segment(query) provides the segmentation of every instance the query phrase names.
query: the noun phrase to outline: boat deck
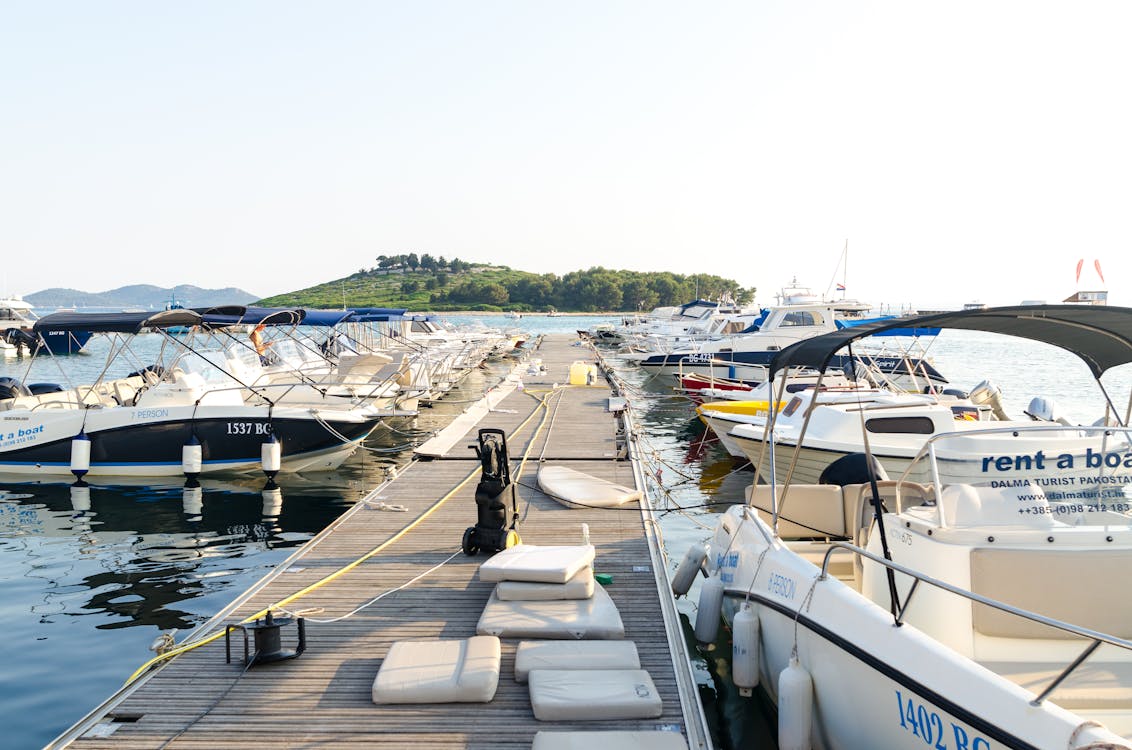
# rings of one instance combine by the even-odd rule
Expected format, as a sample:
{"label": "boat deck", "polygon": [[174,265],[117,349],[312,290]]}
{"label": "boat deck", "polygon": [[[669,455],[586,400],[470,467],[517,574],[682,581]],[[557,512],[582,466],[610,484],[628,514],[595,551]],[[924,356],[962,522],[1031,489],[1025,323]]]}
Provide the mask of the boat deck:
{"label": "boat deck", "polygon": [[[420,449],[421,456],[355,506],[271,574],[197,632],[214,632],[282,602],[290,612],[306,612],[307,650],[297,659],[243,669],[243,635],[232,633],[233,663],[226,663],[224,637],[172,659],[103,706],[53,745],[80,748],[292,748],[307,747],[442,748],[529,748],[537,731],[664,730],[682,732],[692,749],[710,746],[667,580],[651,514],[634,503],[615,510],[566,508],[537,490],[537,461],[554,461],[622,485],[637,486],[639,471],[624,440],[621,418],[609,410],[610,387],[602,377],[592,386],[566,386],[572,361],[598,362],[590,349],[579,348],[573,335],[547,336],[531,357],[541,359],[545,372],[524,363],[512,377]],[[595,572],[613,576],[607,589],[664,702],[661,718],[636,721],[539,722],[533,716],[527,686],[513,680],[516,640],[503,640],[501,674],[495,698],[488,704],[374,705],[371,684],[392,642],[405,639],[462,638],[471,636],[494,584],[478,581],[477,567],[487,556],[469,558],[459,550],[463,531],[476,521],[475,489],[480,461],[471,449],[479,427],[505,430],[521,518],[518,529],[527,545],[581,544],[584,524],[597,551]],[[316,621],[344,616],[384,593],[383,599],[333,624]],[[296,628],[284,628],[283,648],[294,648]],[[337,577],[294,600],[292,595],[337,573]],[[405,505],[405,512],[382,509]]]}

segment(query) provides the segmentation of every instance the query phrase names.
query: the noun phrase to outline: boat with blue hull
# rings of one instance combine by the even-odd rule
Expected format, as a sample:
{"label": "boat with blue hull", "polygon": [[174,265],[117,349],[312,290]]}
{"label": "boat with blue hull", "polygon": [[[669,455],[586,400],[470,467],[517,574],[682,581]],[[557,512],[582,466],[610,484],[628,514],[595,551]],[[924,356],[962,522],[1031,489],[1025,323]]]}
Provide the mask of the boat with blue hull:
{"label": "boat with blue hull", "polygon": [[79,353],[92,337],[92,332],[81,328],[65,331],[49,331],[37,336],[33,331],[33,326],[38,317],[33,311],[31,304],[19,298],[12,297],[0,299],[0,355],[7,357],[45,352],[55,355],[67,355]]}

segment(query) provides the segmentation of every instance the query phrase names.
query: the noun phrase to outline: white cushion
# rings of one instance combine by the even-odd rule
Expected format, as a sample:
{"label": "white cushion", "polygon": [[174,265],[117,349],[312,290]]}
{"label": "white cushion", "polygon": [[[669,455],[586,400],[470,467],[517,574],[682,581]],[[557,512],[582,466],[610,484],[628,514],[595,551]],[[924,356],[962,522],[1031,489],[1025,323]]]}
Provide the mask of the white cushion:
{"label": "white cushion", "polygon": [[619,639],[624,637],[624,627],[615,604],[602,587],[597,585],[591,599],[528,601],[502,601],[493,592],[481,615],[476,632],[482,635],[494,635],[502,638]]}
{"label": "white cushion", "polygon": [[539,468],[537,479],[540,488],[545,493],[568,507],[582,508],[593,507],[616,507],[631,501],[639,500],[642,494],[639,490],[621,485],[563,466],[544,465]]}
{"label": "white cushion", "polygon": [[495,554],[479,567],[480,580],[491,582],[514,581],[565,583],[585,567],[591,566],[595,556],[595,548],[591,545],[561,546],[540,546],[519,544]]}
{"label": "white cushion", "polygon": [[529,673],[529,692],[535,718],[541,721],[579,720],[614,720],[655,718],[660,716],[663,710],[662,701],[648,673],[643,670],[534,670]]}
{"label": "white cushion", "polygon": [[394,643],[382,663],[372,687],[373,702],[380,704],[467,702],[490,702],[496,692],[500,669],[501,651],[499,639],[491,636],[477,636],[463,640],[441,640],[399,641]]}
{"label": "white cushion", "polygon": [[498,598],[504,601],[527,600],[587,599],[593,596],[595,583],[592,567],[585,567],[565,583],[545,583],[518,581],[500,581],[494,589]]}
{"label": "white cushion", "polygon": [[531,750],[688,750],[688,745],[681,733],[670,731],[567,731],[557,732],[539,731],[535,736]]}
{"label": "white cushion", "polygon": [[585,640],[579,641],[542,640],[520,642],[515,657],[515,680],[521,683],[527,681],[529,672],[535,669],[641,669],[639,657],[635,642],[626,640]]}

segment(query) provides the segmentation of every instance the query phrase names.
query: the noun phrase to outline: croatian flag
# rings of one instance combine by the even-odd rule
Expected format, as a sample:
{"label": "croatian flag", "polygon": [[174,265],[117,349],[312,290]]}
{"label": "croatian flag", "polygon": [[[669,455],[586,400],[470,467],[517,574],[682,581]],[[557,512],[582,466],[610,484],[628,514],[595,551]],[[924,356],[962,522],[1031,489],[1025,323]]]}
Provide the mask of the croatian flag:
{"label": "croatian flag", "polygon": [[846,289],[845,285],[840,283],[839,282],[836,286],[836,290],[839,291],[845,291]]}

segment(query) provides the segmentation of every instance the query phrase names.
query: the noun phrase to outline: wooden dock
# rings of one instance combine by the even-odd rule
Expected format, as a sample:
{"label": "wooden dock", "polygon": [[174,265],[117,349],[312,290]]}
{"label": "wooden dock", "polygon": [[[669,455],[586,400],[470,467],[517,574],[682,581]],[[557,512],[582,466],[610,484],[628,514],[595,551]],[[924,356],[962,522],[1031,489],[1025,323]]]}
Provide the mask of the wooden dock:
{"label": "wooden dock", "polygon": [[[233,632],[233,663],[226,663],[224,637],[182,654],[131,684],[57,740],[51,747],[100,748],[485,748],[528,748],[538,730],[665,730],[682,732],[692,749],[711,747],[670,591],[652,513],[635,503],[616,510],[567,509],[538,491],[535,479],[539,460],[552,461],[625,485],[642,487],[641,467],[633,457],[634,440],[610,405],[610,385],[600,376],[594,385],[567,385],[572,362],[598,363],[594,353],[566,334],[547,336],[531,356],[472,416],[458,419],[395,478],[374,491],[188,639],[194,640],[283,602],[286,611],[307,613],[307,651],[297,659],[243,669],[243,635]],[[480,464],[470,447],[481,427],[505,430],[519,499],[520,531],[525,544],[581,544],[583,523],[596,550],[595,572],[613,576],[606,588],[664,701],[662,717],[643,721],[540,722],[533,717],[527,686],[513,680],[515,640],[504,640],[499,688],[488,704],[374,705],[371,684],[392,642],[405,639],[464,638],[475,634],[476,624],[494,584],[478,581],[477,568],[486,556],[466,557],[459,549],[464,530],[476,522],[475,488]],[[333,623],[316,622],[346,615],[385,592],[392,592],[353,615]],[[284,648],[294,648],[295,627],[284,630]],[[404,505],[404,513],[381,508]],[[297,599],[294,593],[317,586]]]}

